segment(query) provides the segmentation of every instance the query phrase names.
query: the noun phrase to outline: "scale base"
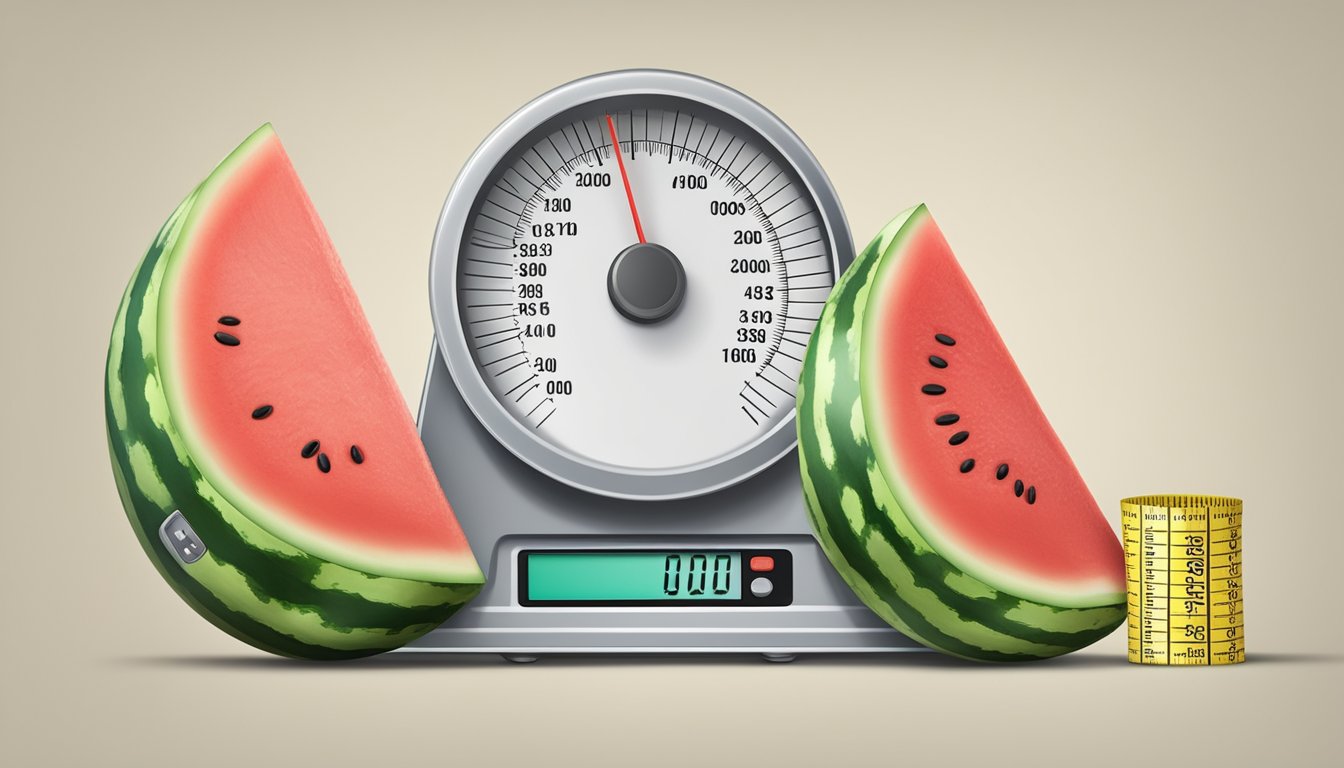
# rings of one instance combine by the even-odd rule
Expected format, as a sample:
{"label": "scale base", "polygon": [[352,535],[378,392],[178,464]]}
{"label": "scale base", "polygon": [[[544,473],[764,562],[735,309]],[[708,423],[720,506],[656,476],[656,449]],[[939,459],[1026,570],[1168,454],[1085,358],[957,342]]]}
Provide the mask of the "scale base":
{"label": "scale base", "polygon": [[[510,654],[502,654],[502,658],[510,662],[520,664],[528,664],[537,662],[540,656]],[[766,661],[777,663],[787,663],[796,660],[796,654],[770,653],[763,653],[762,656]]]}
{"label": "scale base", "polygon": [[[556,481],[525,465],[490,436],[464,403],[434,345],[419,415],[420,433],[439,480],[488,578],[482,593],[441,626],[405,648],[401,652],[492,653],[522,663],[550,654],[759,654],[772,661],[786,661],[805,653],[877,653],[923,651],[923,647],[891,628],[858,600],[828,562],[811,532],[804,508],[796,456],[792,451],[758,475],[731,488],[690,499],[650,502],[623,500],[586,493]],[[792,602],[784,606],[562,607],[520,605],[517,572],[518,553],[524,550],[567,549],[743,550],[788,549],[793,561]]]}

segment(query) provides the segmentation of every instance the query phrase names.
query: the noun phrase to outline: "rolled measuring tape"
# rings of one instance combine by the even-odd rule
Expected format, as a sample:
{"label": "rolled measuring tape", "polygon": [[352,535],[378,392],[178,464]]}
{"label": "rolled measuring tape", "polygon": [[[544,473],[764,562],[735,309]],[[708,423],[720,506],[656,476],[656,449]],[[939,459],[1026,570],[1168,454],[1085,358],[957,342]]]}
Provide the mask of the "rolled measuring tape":
{"label": "rolled measuring tape", "polygon": [[1122,527],[1126,564],[1128,612],[1128,660],[1133,663],[1162,665],[1220,665],[1245,661],[1242,561],[1242,500],[1228,497],[1188,495],[1148,495],[1121,500]]}

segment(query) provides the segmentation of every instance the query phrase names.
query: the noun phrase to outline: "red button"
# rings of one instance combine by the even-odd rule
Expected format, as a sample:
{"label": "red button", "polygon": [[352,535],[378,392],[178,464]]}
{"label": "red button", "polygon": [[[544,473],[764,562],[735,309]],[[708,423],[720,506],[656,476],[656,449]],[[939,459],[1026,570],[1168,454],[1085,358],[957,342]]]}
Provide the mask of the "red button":
{"label": "red button", "polygon": [[758,572],[768,572],[773,570],[775,565],[773,556],[752,556],[749,561],[749,567],[751,571]]}

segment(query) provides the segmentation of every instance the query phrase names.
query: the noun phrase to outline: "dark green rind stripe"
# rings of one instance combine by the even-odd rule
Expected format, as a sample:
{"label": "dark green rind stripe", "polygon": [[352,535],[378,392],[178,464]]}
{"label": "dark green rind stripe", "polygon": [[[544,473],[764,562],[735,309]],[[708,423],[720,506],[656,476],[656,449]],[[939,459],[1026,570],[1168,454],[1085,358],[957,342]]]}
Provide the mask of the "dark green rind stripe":
{"label": "dark green rind stripe", "polygon": [[[124,297],[110,349],[106,401],[109,442],[118,483],[132,526],[151,560],[184,600],[215,625],[264,651],[306,658],[347,658],[366,655],[402,645],[441,623],[480,590],[480,584],[440,585],[366,575],[301,553],[254,527],[213,490],[165,431],[166,404],[152,396],[157,378],[154,344],[139,333],[143,314],[156,311],[155,275],[162,273],[162,260],[173,244],[172,227],[185,209],[179,209],[146,255]],[[202,561],[183,567],[167,553],[158,539],[158,525],[175,509],[179,508],[205,543],[209,554]],[[237,607],[243,603],[287,625],[291,632],[279,632]]]}
{"label": "dark green rind stripe", "polygon": [[[925,644],[951,654],[978,660],[1026,660],[1056,655],[1081,648],[1110,633],[1124,617],[1123,606],[1082,609],[1060,609],[1005,594],[959,570],[931,549],[908,521],[876,468],[859,402],[858,353],[863,330],[861,313],[872,274],[884,255],[907,228],[895,221],[862,253],[836,287],[809,344],[799,391],[800,457],[809,512],[824,550],[847,582],[867,605],[898,629]],[[922,208],[910,217],[915,221],[923,214]]]}

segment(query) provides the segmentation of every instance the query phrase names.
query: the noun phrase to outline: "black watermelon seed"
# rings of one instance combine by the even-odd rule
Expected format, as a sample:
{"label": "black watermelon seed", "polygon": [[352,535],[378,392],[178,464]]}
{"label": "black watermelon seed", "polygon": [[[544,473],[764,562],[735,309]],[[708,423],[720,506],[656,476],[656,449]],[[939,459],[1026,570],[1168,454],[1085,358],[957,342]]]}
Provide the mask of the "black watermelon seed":
{"label": "black watermelon seed", "polygon": [[939,414],[935,419],[935,424],[942,426],[948,426],[957,423],[959,420],[959,415],[954,413]]}
{"label": "black watermelon seed", "polygon": [[922,387],[921,391],[925,394],[930,395],[939,395],[944,394],[946,390],[943,386],[936,384],[927,384]]}
{"label": "black watermelon seed", "polygon": [[941,369],[946,368],[948,364],[947,361],[940,357],[935,355],[929,355],[928,361],[933,367]]}
{"label": "black watermelon seed", "polygon": [[317,465],[320,471],[324,473],[329,473],[331,468],[331,464],[329,459],[325,453],[320,453],[317,457]]}
{"label": "black watermelon seed", "polygon": [[237,346],[240,344],[240,340],[236,337],[230,334],[220,331],[214,334],[215,340],[226,346]]}
{"label": "black watermelon seed", "polygon": [[362,464],[364,460],[364,455],[361,449],[356,445],[352,445],[350,448],[350,454],[352,461],[356,464]]}
{"label": "black watermelon seed", "polygon": [[253,410],[251,415],[253,419],[259,420],[267,418],[273,411],[273,407],[270,405],[263,405]]}
{"label": "black watermelon seed", "polygon": [[948,346],[954,346],[956,342],[953,338],[945,334],[937,333],[934,338],[939,343]]}
{"label": "black watermelon seed", "polygon": [[961,463],[960,468],[961,473],[968,473],[974,468],[975,464],[975,459],[967,459]]}
{"label": "black watermelon seed", "polygon": [[1024,483],[1020,480],[1015,481],[1014,488],[1014,492],[1016,496],[1021,497],[1024,491]]}
{"label": "black watermelon seed", "polygon": [[1009,466],[1005,463],[998,465],[996,473],[996,479],[1001,480],[1005,479],[1009,471]]}
{"label": "black watermelon seed", "polygon": [[320,442],[317,440],[312,440],[303,446],[301,453],[301,456],[306,459],[310,458],[316,454],[320,446]]}
{"label": "black watermelon seed", "polygon": [[1028,504],[1034,504],[1036,500],[1036,490],[1033,485],[1027,489],[1026,494],[1026,499]]}
{"label": "black watermelon seed", "polygon": [[969,431],[959,431],[951,436],[948,441],[950,445],[958,445],[964,442],[969,438]]}
{"label": "black watermelon seed", "polygon": [[219,324],[227,326],[237,326],[242,322],[236,317],[228,315],[219,317],[218,322]]}

